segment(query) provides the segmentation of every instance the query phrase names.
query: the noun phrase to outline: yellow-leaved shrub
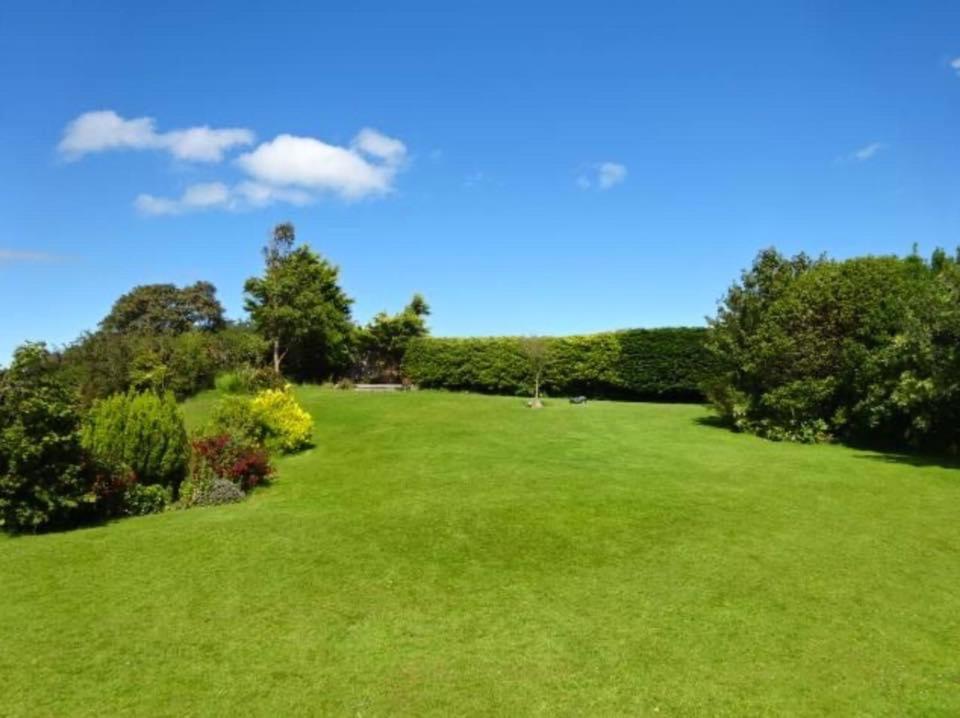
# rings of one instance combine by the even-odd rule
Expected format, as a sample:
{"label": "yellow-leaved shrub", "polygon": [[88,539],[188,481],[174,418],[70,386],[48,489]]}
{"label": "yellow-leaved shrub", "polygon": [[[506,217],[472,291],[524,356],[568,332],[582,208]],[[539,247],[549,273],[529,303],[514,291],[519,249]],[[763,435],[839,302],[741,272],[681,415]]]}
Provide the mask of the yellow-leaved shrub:
{"label": "yellow-leaved shrub", "polygon": [[313,422],[311,417],[297,401],[291,388],[288,386],[282,389],[270,389],[259,392],[251,401],[252,412],[257,420],[265,429],[269,446],[285,453],[294,452],[309,445],[312,436]]}

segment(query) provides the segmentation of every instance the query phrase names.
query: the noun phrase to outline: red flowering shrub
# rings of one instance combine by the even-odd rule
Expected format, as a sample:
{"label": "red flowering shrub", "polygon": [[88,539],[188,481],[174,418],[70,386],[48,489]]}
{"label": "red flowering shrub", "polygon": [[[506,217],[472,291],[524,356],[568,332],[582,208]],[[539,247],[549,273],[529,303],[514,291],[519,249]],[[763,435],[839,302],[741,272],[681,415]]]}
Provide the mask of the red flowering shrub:
{"label": "red flowering shrub", "polygon": [[248,491],[269,477],[273,472],[267,451],[262,447],[243,439],[226,434],[218,434],[198,438],[192,442],[193,457],[192,478],[200,479],[200,474],[210,474],[214,477],[231,481],[244,491]]}

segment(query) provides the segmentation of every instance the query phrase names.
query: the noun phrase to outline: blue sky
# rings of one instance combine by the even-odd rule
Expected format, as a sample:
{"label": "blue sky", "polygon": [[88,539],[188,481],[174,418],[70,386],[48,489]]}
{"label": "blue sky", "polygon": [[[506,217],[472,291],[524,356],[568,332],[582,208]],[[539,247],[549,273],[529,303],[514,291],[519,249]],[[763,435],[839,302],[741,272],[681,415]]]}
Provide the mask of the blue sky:
{"label": "blue sky", "polygon": [[292,220],[300,237],[338,264],[360,321],[382,309],[397,310],[418,290],[433,306],[432,329],[438,334],[572,333],[638,326],[700,324],[738,273],[762,246],[843,256],[960,245],[960,4],[954,2],[604,3],[317,3],[314,11],[302,3],[25,3],[7,1],[0,16],[0,359],[26,338],[63,343],[95,326],[117,296],[139,283],[211,280],[232,317],[242,317],[242,282],[260,268],[259,249],[275,222]]}

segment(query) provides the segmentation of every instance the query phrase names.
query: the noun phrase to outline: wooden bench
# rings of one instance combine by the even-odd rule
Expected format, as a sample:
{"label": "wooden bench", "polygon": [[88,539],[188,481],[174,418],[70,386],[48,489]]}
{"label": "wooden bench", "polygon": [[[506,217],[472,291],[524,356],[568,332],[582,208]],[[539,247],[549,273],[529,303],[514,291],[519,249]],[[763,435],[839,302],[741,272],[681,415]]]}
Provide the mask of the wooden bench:
{"label": "wooden bench", "polygon": [[355,391],[372,392],[401,391],[405,389],[404,384],[355,384]]}

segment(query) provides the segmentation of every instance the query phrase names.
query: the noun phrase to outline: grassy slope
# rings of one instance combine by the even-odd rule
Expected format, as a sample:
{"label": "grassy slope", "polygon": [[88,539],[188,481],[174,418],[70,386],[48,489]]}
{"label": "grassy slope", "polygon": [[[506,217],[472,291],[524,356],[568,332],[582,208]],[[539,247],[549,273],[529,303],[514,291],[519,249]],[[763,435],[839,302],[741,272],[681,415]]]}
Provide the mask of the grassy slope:
{"label": "grassy slope", "polygon": [[[317,420],[317,449],[281,462],[281,479],[242,505],[165,514],[66,534],[0,540],[0,714],[290,715],[307,712],[350,715],[423,714],[721,714],[956,715],[960,712],[960,475],[947,467],[920,467],[841,447],[774,444],[703,425],[700,407],[606,403],[577,407],[557,402],[535,413],[513,399],[448,394],[362,395],[306,389],[301,393]],[[210,404],[203,396],[187,409],[200,416]]]}

